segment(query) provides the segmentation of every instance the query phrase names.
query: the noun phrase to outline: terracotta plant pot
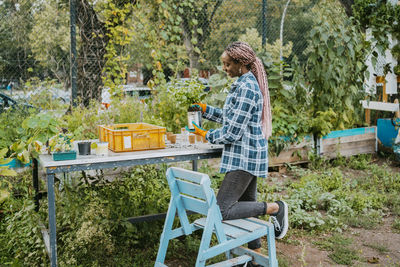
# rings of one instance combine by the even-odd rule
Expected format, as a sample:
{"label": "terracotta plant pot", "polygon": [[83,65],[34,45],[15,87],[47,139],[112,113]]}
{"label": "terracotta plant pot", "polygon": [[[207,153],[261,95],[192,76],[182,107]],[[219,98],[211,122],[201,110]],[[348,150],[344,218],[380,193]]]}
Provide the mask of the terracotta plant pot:
{"label": "terracotta plant pot", "polygon": [[175,144],[176,142],[176,136],[177,135],[174,134],[170,135],[170,140],[171,144]]}
{"label": "terracotta plant pot", "polygon": [[167,132],[166,135],[167,140],[170,140],[171,135],[173,135],[173,133],[171,132]]}
{"label": "terracotta plant pot", "polygon": [[189,135],[189,143],[191,144],[195,144],[196,138],[194,135]]}
{"label": "terracotta plant pot", "polygon": [[202,142],[202,136],[198,135],[196,135],[196,142]]}

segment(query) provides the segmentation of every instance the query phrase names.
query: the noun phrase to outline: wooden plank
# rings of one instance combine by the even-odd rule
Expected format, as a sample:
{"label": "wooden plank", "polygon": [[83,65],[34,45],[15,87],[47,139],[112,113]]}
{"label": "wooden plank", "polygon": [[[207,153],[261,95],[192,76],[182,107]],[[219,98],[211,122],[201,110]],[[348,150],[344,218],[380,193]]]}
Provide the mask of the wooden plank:
{"label": "wooden plank", "polygon": [[376,126],[374,126],[372,127],[354,128],[350,129],[340,130],[333,131],[322,137],[323,139],[341,137],[350,136],[361,135],[363,134],[376,132]]}
{"label": "wooden plank", "polygon": [[230,259],[217,263],[211,265],[207,265],[207,267],[223,267],[238,266],[238,265],[246,263],[252,260],[252,257],[251,257],[247,255],[241,255],[241,256]]}
{"label": "wooden plank", "polygon": [[275,166],[280,165],[286,163],[303,162],[307,162],[308,160],[308,152],[312,150],[312,148],[303,148],[301,149],[291,149],[287,151],[283,151],[277,156],[271,157],[269,160],[269,166]]}
{"label": "wooden plank", "polygon": [[377,101],[373,101],[361,100],[360,102],[362,105],[364,109],[368,109],[386,111],[394,112],[399,110],[399,105],[394,103],[386,103],[385,101],[381,102]]}
{"label": "wooden plank", "polygon": [[233,254],[238,255],[248,255],[252,257],[254,262],[261,265],[262,266],[271,266],[270,263],[269,257],[260,253],[258,253],[253,250],[240,246],[241,247],[234,248],[232,251]]}
{"label": "wooden plank", "polygon": [[368,124],[366,125],[370,125],[371,124],[371,120],[370,109],[365,109],[365,122]]}
{"label": "wooden plank", "polygon": [[49,232],[42,222],[39,222],[39,226],[41,231],[45,246],[45,249],[49,257],[50,257],[50,243]]}
{"label": "wooden plank", "polygon": [[184,194],[185,194],[196,197],[197,198],[206,199],[202,186],[199,185],[194,183],[188,182],[183,180],[175,179],[176,182],[180,192]]}
{"label": "wooden plank", "polygon": [[81,156],[77,155],[77,160],[59,161],[54,161],[51,155],[43,154],[39,156],[39,161],[41,166],[45,168],[54,167],[68,166],[75,165],[81,165],[97,163],[115,162],[140,159],[150,159],[164,157],[187,156],[203,154],[207,154],[215,152],[222,152],[223,145],[200,144],[197,148],[189,148],[185,147],[177,148],[167,148],[155,150],[139,151],[132,152],[116,153],[109,151],[108,156],[100,157],[95,155],[85,156]]}
{"label": "wooden plank", "polygon": [[181,200],[183,201],[183,205],[186,210],[190,210],[198,213],[203,215],[207,215],[208,213],[209,206],[208,205],[205,201],[198,199],[193,198],[188,196],[182,195],[180,195]]}
{"label": "wooden plank", "polygon": [[235,220],[227,220],[222,222],[225,224],[231,225],[244,230],[249,231],[251,232],[263,227],[266,227],[243,219],[237,219]]}
{"label": "wooden plank", "polygon": [[369,140],[375,140],[376,138],[376,134],[374,133],[367,133],[365,134],[359,135],[349,136],[334,138],[330,138],[322,139],[322,146],[340,143],[348,143],[360,141]]}
{"label": "wooden plank", "polygon": [[328,145],[323,147],[323,151],[325,153],[323,154],[328,153],[335,151],[344,151],[354,149],[361,147],[366,147],[375,150],[375,140],[365,140],[363,141],[347,143],[334,144]]}
{"label": "wooden plank", "polygon": [[371,140],[369,141],[358,142],[352,143],[347,143],[346,146],[340,145],[339,146],[333,145],[329,147],[323,148],[325,149],[322,155],[323,156],[329,158],[335,158],[339,154],[346,157],[359,154],[375,153],[376,151],[375,141]]}
{"label": "wooden plank", "polygon": [[189,170],[181,168],[176,167],[172,167],[167,170],[170,171],[171,171],[174,177],[177,178],[190,181],[194,183],[200,184],[203,179],[207,177],[207,175]]}
{"label": "wooden plank", "polygon": [[[244,230],[231,225],[226,224],[223,222],[222,224],[223,230],[226,235],[231,238],[235,238],[235,239],[241,236],[245,235],[249,233],[249,231]],[[194,221],[194,225],[198,226],[199,227],[204,228],[204,226],[206,222],[206,218],[202,217],[204,218],[196,219],[198,220]]]}

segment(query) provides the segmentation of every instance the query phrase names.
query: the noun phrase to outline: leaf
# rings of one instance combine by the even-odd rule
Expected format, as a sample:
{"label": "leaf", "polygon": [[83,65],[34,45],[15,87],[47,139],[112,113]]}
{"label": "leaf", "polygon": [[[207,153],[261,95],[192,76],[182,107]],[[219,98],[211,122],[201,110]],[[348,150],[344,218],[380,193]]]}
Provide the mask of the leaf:
{"label": "leaf", "polygon": [[16,176],[17,174],[14,170],[10,169],[0,169],[0,175],[5,176]]}
{"label": "leaf", "polygon": [[10,197],[10,192],[5,189],[0,189],[0,203],[2,203],[7,199]]}
{"label": "leaf", "polygon": [[9,163],[13,160],[12,158],[8,158],[2,159],[0,157],[0,165],[5,165]]}
{"label": "leaf", "polygon": [[8,151],[8,149],[6,148],[4,148],[0,150],[0,158],[4,158],[5,156]]}

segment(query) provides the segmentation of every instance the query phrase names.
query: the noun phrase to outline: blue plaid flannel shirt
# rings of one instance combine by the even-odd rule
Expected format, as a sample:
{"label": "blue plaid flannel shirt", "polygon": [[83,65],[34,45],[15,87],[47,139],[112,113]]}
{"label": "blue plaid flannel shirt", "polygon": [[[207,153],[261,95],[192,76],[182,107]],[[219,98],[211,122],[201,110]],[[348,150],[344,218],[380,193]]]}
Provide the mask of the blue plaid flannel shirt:
{"label": "blue plaid flannel shirt", "polygon": [[258,177],[267,177],[268,171],[268,142],[263,135],[261,125],[261,120],[263,104],[263,97],[256,79],[253,73],[249,72],[239,77],[232,85],[222,110],[208,105],[203,117],[209,120],[222,124],[221,128],[209,130],[205,138],[212,144],[224,144],[220,168],[220,172],[224,173],[235,170],[244,170]]}

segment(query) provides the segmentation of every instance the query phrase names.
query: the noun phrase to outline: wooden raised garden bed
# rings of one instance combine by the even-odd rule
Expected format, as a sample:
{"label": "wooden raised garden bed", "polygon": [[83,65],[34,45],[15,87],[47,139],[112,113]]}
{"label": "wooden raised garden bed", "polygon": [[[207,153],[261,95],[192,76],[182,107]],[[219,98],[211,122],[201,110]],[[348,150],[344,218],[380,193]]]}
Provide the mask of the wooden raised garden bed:
{"label": "wooden raised garden bed", "polygon": [[317,140],[317,153],[321,156],[328,158],[334,158],[340,155],[346,157],[354,155],[361,154],[375,153],[377,150],[377,130],[376,126],[371,127],[359,128],[334,131],[323,137]]}
{"label": "wooden raised garden bed", "polygon": [[304,138],[302,142],[291,144],[288,148],[283,150],[279,155],[275,156],[269,157],[269,167],[280,166],[288,163],[291,164],[296,164],[301,163],[308,162],[308,153],[314,149],[314,143],[312,135]]}

